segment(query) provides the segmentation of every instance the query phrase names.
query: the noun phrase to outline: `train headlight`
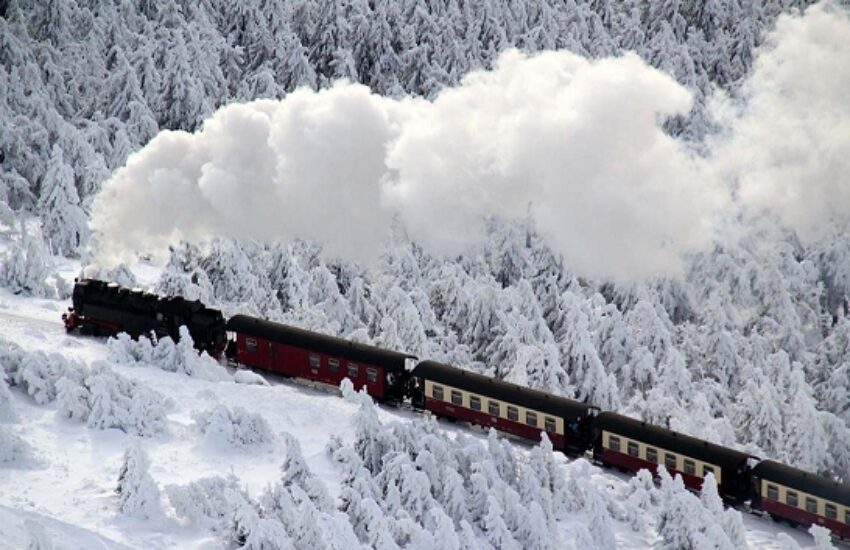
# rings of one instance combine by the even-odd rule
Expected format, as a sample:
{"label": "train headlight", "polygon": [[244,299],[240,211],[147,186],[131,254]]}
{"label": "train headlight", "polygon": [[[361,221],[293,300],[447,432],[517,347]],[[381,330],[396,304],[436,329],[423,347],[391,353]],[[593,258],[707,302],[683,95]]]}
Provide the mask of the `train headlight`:
{"label": "train headlight", "polygon": [[386,376],[386,380],[389,386],[390,385],[394,385],[396,380],[395,374],[393,373],[388,373]]}

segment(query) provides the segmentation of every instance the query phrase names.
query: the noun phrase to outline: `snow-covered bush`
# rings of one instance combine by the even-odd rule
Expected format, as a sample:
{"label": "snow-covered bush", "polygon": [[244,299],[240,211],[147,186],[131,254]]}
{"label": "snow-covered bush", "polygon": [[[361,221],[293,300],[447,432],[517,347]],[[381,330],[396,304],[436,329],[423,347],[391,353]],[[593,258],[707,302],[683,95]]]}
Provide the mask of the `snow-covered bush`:
{"label": "snow-covered bush", "polygon": [[77,381],[67,377],[63,377],[56,383],[57,391],[57,398],[59,414],[69,419],[84,422],[88,421],[91,408],[90,402],[91,394],[87,386]]}
{"label": "snow-covered bush", "polygon": [[254,447],[272,443],[276,439],[267,421],[260,414],[250,413],[240,406],[230,409],[223,405],[219,405],[208,411],[197,412],[192,415],[194,419],[204,436],[205,441],[218,446],[235,448]]}
{"label": "snow-covered bush", "polygon": [[[69,361],[60,355],[25,351],[14,343],[0,342],[0,365],[13,386],[21,388],[39,404],[45,404],[58,400],[59,413],[67,418],[87,423],[89,427],[97,429],[116,428],[131,434],[148,437],[162,433],[166,430],[165,411],[166,402],[161,395],[112,371],[108,364],[101,362],[95,363],[91,369],[82,364]],[[0,412],[8,402],[3,388],[4,384],[0,380]]]}
{"label": "snow-covered bush", "polygon": [[73,380],[81,380],[85,372],[85,366],[68,360],[58,354],[48,354],[38,351],[26,351],[14,343],[0,340],[0,364],[12,386],[21,388],[39,404],[47,404],[56,399],[57,393],[56,383],[64,376]]}
{"label": "snow-covered bush", "polygon": [[92,428],[105,429],[115,428],[138,436],[149,437],[166,432],[165,408],[163,398],[160,394],[113,372],[107,365],[102,363],[95,365],[90,376],[84,381],[88,389],[90,410],[88,418],[88,426]]}
{"label": "snow-covered bush", "polygon": [[121,514],[142,519],[154,519],[162,516],[159,488],[149,473],[149,459],[143,448],[137,444],[133,444],[126,449],[124,456],[124,460],[120,470],[116,492],[119,497]]}
{"label": "snow-covered bush", "polygon": [[123,332],[107,340],[107,348],[110,360],[119,364],[150,363],[152,362],[154,346],[151,343],[150,339],[143,337],[136,339],[131,338],[129,334]]}
{"label": "snow-covered bush", "polygon": [[165,414],[166,401],[159,393],[117,374],[105,362],[97,362],[81,381],[65,377],[57,381],[59,408],[60,414],[70,419],[88,423],[88,427],[96,429],[118,429],[127,433],[144,437],[150,437],[164,433],[167,429]]}
{"label": "snow-covered bush", "polygon": [[245,501],[248,497],[241,489],[237,478],[232,475],[226,478],[217,476],[200,479],[186,485],[168,485],[165,489],[171,504],[174,508],[178,516],[214,531],[220,531],[226,529],[234,514],[235,500]]}
{"label": "snow-covered bush", "polygon": [[141,337],[135,340],[125,333],[121,333],[116,337],[109,340],[107,344],[110,354],[110,359],[120,364],[142,364],[155,366],[165,371],[182,373],[195,378],[213,381],[228,381],[230,377],[225,368],[216,361],[205,352],[199,354],[195,348],[193,340],[187,327],[181,326],[179,330],[179,340],[176,344],[171,338],[166,336],[152,345],[148,338]]}

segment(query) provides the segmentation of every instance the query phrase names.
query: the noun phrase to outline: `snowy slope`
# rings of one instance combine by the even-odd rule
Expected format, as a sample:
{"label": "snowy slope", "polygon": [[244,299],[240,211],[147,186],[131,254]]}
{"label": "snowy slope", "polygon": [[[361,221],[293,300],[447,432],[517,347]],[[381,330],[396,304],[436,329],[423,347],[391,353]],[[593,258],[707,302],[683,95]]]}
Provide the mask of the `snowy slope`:
{"label": "snowy slope", "polygon": [[[310,470],[319,477],[338,505],[343,475],[325,449],[333,435],[350,445],[354,436],[353,420],[360,405],[335,393],[272,379],[272,386],[244,385],[228,381],[210,382],[148,366],[113,365],[114,371],[160,393],[167,405],[167,434],[144,439],[115,430],[97,430],[59,416],[56,404],[39,405],[17,388],[13,388],[13,407],[20,420],[4,426],[30,443],[35,459],[20,465],[0,465],[0,530],[5,534],[1,548],[21,548],[32,538],[32,520],[42,527],[55,548],[124,548],[220,548],[225,542],[205,528],[177,517],[163,490],[164,517],[153,520],[138,520],[120,513],[116,484],[126,447],[138,440],[150,458],[150,474],[161,489],[171,484],[183,485],[207,476],[234,474],[253,497],[278,481],[284,458],[287,432],[297,439]],[[54,301],[22,298],[3,292],[0,296],[0,335],[29,351],[57,352],[65,357],[90,363],[111,357],[103,340],[66,336],[57,318],[63,304]],[[250,450],[223,448],[201,434],[192,414],[220,405],[243,408],[263,416],[277,437],[273,443]],[[569,485],[589,478],[589,490],[598,493],[610,510],[626,491],[630,477],[600,469],[582,460],[570,462],[558,454],[555,463]],[[752,548],[783,548],[776,533],[789,535],[803,545],[811,544],[809,535],[745,514],[746,539]],[[648,548],[659,542],[649,512],[645,515],[650,528],[634,531],[626,522],[609,519],[618,548]],[[587,512],[579,510],[559,521],[559,540],[572,541]],[[483,431],[440,422],[440,430],[455,436],[465,434],[486,445],[487,437]],[[377,417],[384,423],[397,420],[406,423],[418,417],[415,413],[381,407]],[[532,447],[515,441],[512,446],[520,460],[528,457]]]}

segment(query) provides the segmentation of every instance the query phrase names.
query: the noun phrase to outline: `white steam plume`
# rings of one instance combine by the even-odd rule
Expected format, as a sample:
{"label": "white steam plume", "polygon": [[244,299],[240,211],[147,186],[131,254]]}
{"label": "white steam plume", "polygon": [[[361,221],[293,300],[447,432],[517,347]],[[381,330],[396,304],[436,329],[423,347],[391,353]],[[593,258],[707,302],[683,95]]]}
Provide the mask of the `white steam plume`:
{"label": "white steam plume", "polygon": [[372,94],[363,86],[341,83],[326,91],[297,90],[280,101],[262,101],[225,107],[210,117],[198,133],[162,132],[112,176],[94,202],[92,226],[96,233],[96,259],[107,264],[136,252],[160,253],[181,238],[196,241],[223,236],[276,240],[297,237],[320,241],[328,254],[366,261],[374,258],[388,238],[392,217],[398,214],[414,238],[435,253],[461,253],[484,236],[484,216],[522,217],[531,212],[539,229],[572,268],[586,275],[622,279],[678,270],[680,252],[700,245],[709,237],[712,212],[722,204],[726,195],[703,166],[660,129],[664,118],[690,110],[691,95],[670,77],[648,66],[634,54],[592,62],[565,51],[529,56],[508,50],[492,71],[471,73],[458,88],[444,90],[433,102],[415,99],[393,100]]}
{"label": "white steam plume", "polygon": [[547,52],[530,58],[513,50],[503,55],[494,71],[471,74],[458,89],[445,90],[419,117],[408,119],[399,138],[390,146],[386,164],[395,171],[384,196],[398,210],[416,240],[439,250],[459,252],[484,236],[483,216],[490,214],[517,218],[530,210],[538,228],[565,258],[567,265],[585,275],[624,279],[678,270],[681,252],[700,245],[710,237],[711,215],[726,197],[704,167],[661,129],[661,123],[670,115],[689,112],[692,95],[670,77],[650,67],[634,54],[593,62],[565,52]]}
{"label": "white steam plume", "polygon": [[741,201],[777,212],[805,238],[817,238],[830,218],[845,221],[850,217],[850,16],[846,10],[832,3],[811,6],[803,17],[784,15],[778,19],[776,28],[759,51],[752,75],[743,87],[746,100],[743,112],[733,113],[728,104],[718,104],[718,111],[730,128],[729,138],[715,148],[714,160],[718,170],[737,182]]}

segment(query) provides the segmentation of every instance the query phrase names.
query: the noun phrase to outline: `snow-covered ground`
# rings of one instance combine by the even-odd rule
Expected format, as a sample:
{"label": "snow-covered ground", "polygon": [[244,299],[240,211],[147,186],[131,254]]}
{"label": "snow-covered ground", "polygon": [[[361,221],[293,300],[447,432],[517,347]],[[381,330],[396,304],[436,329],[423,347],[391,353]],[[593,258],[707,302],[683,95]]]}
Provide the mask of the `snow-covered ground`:
{"label": "snow-covered ground", "polygon": [[[167,410],[166,433],[145,439],[114,429],[98,430],[61,416],[55,402],[41,406],[18,388],[13,388],[12,406],[19,420],[2,425],[29,443],[35,456],[27,462],[0,466],[0,548],[24,548],[39,535],[53,543],[53,548],[221,548],[226,544],[219,535],[177,516],[164,490],[160,498],[166,515],[155,519],[137,519],[121,513],[116,487],[126,448],[138,440],[150,459],[150,475],[161,490],[172,484],[184,485],[204,477],[235,475],[253,497],[279,481],[288,433],[297,439],[309,468],[325,485],[330,495],[339,503],[342,473],[326,449],[333,435],[350,445],[355,434],[352,421],[360,405],[340,397],[338,390],[327,391],[271,378],[272,386],[237,384],[232,379],[212,382],[149,366],[112,364],[113,371],[161,394]],[[0,334],[7,342],[14,342],[28,352],[44,351],[89,364],[111,358],[105,340],[66,335],[58,318],[66,304],[57,301],[19,297],[0,290]],[[276,436],[274,442],[249,449],[222,447],[203,435],[193,417],[218,405],[241,407],[264,418]],[[557,455],[555,462],[569,481],[575,476],[590,477],[590,486],[611,502],[624,492],[631,477]],[[752,548],[785,548],[777,533],[784,533],[805,547],[812,544],[809,534],[745,513],[746,539]],[[613,530],[618,548],[650,548],[660,542],[653,529],[636,531],[624,522],[613,521]],[[410,422],[419,415],[410,411],[380,407],[377,413],[380,420]],[[440,422],[440,431],[474,437],[486,444],[487,436],[482,430]],[[565,541],[584,516],[578,512],[560,523]],[[515,441],[513,446],[520,457],[528,455],[532,447]]]}

